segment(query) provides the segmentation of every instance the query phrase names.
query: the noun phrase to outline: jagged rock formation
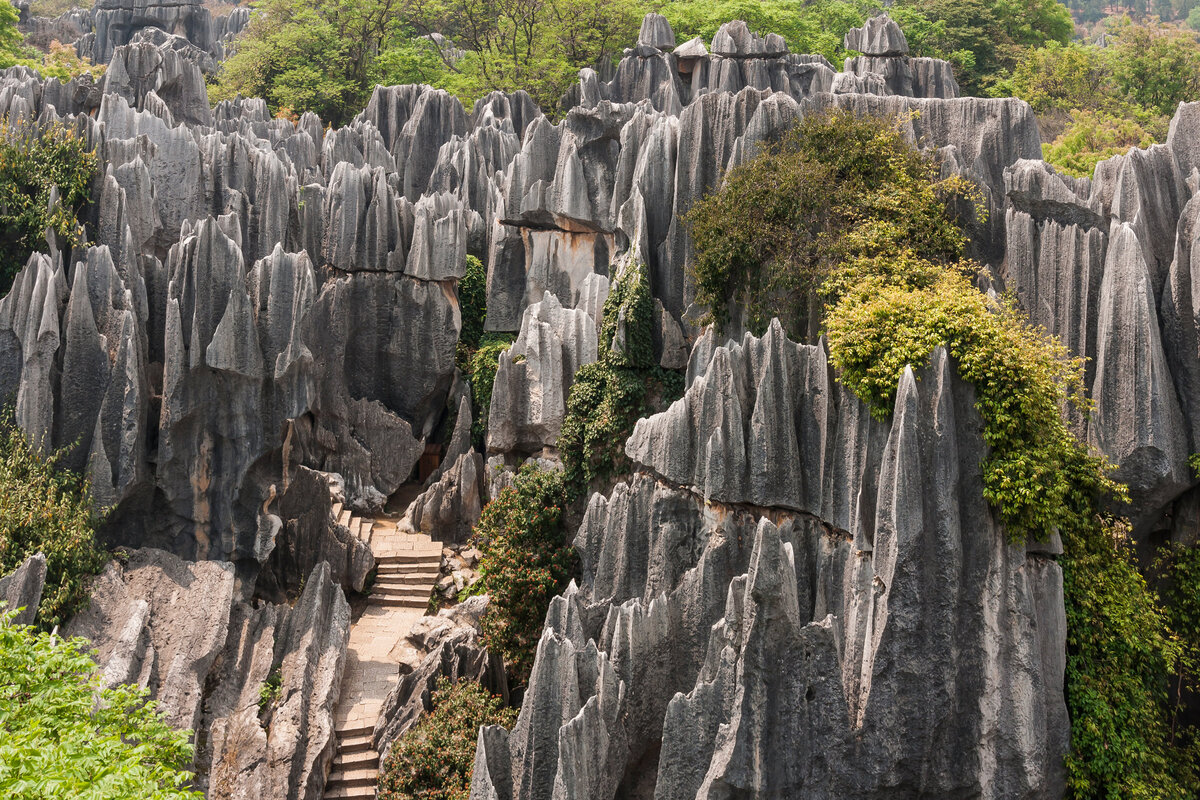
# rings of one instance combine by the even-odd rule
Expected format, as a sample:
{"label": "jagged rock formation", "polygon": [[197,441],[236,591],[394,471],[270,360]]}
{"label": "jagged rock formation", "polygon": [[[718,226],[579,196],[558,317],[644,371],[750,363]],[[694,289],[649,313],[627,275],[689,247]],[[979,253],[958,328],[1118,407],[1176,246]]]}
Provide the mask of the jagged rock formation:
{"label": "jagged rock formation", "polygon": [[[904,380],[893,424],[876,423],[832,381],[821,344],[788,344],[778,332],[729,344],[693,328],[692,244],[681,218],[721,177],[806,115],[830,108],[905,116],[904,133],[981,188],[989,218],[972,224],[972,252],[1034,317],[1082,357],[1097,413],[1076,425],[1133,487],[1135,533],[1192,541],[1199,497],[1185,459],[1199,448],[1200,103],[1180,107],[1167,143],[1108,160],[1087,181],[1063,178],[1040,162],[1040,137],[1030,108],[1018,100],[961,98],[946,63],[909,57],[902,32],[884,15],[848,35],[844,70],[731,21],[712,40],[679,43],[664,18],[652,14],[608,81],[584,69],[561,122],[550,122],[524,92],[488,94],[470,109],[430,86],[378,87],[360,116],[336,131],[310,113],[293,122],[273,118],[262,99],[208,104],[203,78],[226,32],[197,5],[105,3],[44,28],[80,30],[77,47],[111,64],[102,82],[42,80],[24,67],[0,72],[0,115],[15,124],[61,120],[97,149],[101,165],[87,218],[88,246],[33,255],[0,305],[0,395],[14,397],[16,420],[31,441],[50,448],[78,442],[67,462],[90,476],[98,502],[115,508],[103,533],[112,543],[159,547],[185,559],[143,554],[101,577],[111,596],[84,619],[115,679],[144,680],[182,722],[221,732],[223,743],[200,759],[210,797],[269,795],[284,785],[298,796],[320,790],[326,696],[299,674],[336,674],[341,591],[362,589],[372,557],[329,513],[329,473],[341,475],[345,503],[361,512],[385,505],[439,436],[448,407],[460,415],[443,463],[410,510],[409,521],[447,541],[459,540],[510,467],[529,457],[550,466],[574,371],[597,356],[603,301],[622,264],[645,263],[655,304],[655,353],[665,367],[687,370],[688,396],[639,428],[626,446],[639,474],[593,502],[577,538],[585,572],[575,592],[555,603],[517,730],[480,732],[476,797],[714,795],[883,796],[890,793],[1038,797],[1060,792],[1065,729],[1061,700],[1061,586],[1052,554],[1008,547],[978,494],[979,422],[944,356]],[[487,329],[520,334],[501,361],[492,394],[486,455],[472,451],[453,359],[462,324],[455,290],[469,252],[487,263]],[[254,728],[253,681],[288,658],[272,631],[284,632],[317,672],[296,666],[289,726],[316,731],[302,755]],[[144,620],[176,613],[186,573],[216,599],[189,608],[205,635],[185,647]],[[301,618],[247,600],[283,601],[303,578],[322,587]],[[196,701],[206,675],[220,681],[220,709],[202,715]],[[191,666],[168,672],[162,653]]]}
{"label": "jagged rock formation", "polygon": [[[502,747],[482,739],[479,758],[490,766],[474,788],[494,797],[611,796],[622,793],[669,798],[733,796],[817,797],[974,794],[985,798],[1061,796],[1068,727],[1062,691],[1065,628],[1060,570],[1051,558],[1010,544],[980,494],[981,427],[971,389],[957,380],[946,352],[936,350],[930,366],[901,380],[893,423],[876,423],[860,403],[834,383],[822,345],[794,345],[776,323],[764,338],[716,347],[694,374],[686,395],[667,412],[639,422],[626,450],[644,471],[606,497],[594,495],[575,541],[583,563],[583,581],[552,606],[518,723]],[[499,785],[493,765],[504,762],[507,748],[512,785]]]}
{"label": "jagged rock formation", "polygon": [[583,309],[563,308],[557,296],[547,291],[540,302],[530,305],[524,313],[520,334],[513,347],[500,355],[491,401],[487,446],[490,451],[533,453],[556,443],[566,412],[566,400],[574,374],[582,366],[596,361],[598,356],[598,335],[596,321]]}
{"label": "jagged rock formation", "polygon": [[[208,695],[204,722],[208,729],[208,747],[199,774],[210,796],[255,800],[280,797],[314,800],[321,798],[335,748],[333,711],[339,695],[350,626],[350,610],[343,593],[331,579],[327,563],[313,568],[295,605],[266,605],[255,608],[242,602],[234,605],[230,615],[229,634],[214,669],[217,680]],[[264,709],[260,703],[262,685],[273,674],[278,674],[278,689]]]}
{"label": "jagged rock formation", "polygon": [[73,45],[79,55],[99,64],[107,64],[117,49],[134,41],[155,41],[162,35],[177,37],[190,45],[205,72],[215,72],[216,61],[224,57],[226,43],[249,23],[250,7],[237,7],[226,14],[214,16],[199,0],[98,0],[92,8],[71,10],[56,18],[32,17],[28,3],[21,4],[20,29],[33,45],[45,47],[52,41]]}
{"label": "jagged rock formation", "polygon": [[4,604],[4,611],[16,611],[11,624],[22,625],[32,625],[35,620],[45,583],[47,563],[44,554],[40,553],[28,558],[15,570],[7,575],[0,577],[0,599]]}
{"label": "jagged rock formation", "polygon": [[125,563],[112,561],[92,586],[90,604],[67,623],[63,632],[69,636],[83,636],[92,642],[107,685],[134,683],[149,688],[168,721],[179,728],[195,728],[200,719],[206,677],[225,642],[234,594],[235,572],[231,564],[215,561],[187,562],[167,552],[148,548],[132,552]]}

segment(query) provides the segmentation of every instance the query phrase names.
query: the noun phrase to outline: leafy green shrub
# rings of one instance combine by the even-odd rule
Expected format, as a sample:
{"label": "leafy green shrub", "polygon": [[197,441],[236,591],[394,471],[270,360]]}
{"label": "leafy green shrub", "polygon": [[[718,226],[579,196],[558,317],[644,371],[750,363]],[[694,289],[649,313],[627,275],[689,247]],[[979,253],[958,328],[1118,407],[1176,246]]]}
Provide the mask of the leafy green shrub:
{"label": "leafy green shrub", "polygon": [[1065,525],[1077,525],[1090,518],[1100,497],[1115,488],[1105,480],[1101,462],[1091,458],[1062,421],[1060,410],[1068,401],[1085,411],[1088,407],[1082,384],[1082,361],[1069,358],[1060,344],[1026,322],[1021,312],[1011,303],[992,304],[962,276],[949,271],[930,287],[913,288],[876,281],[863,281],[845,295],[829,314],[827,326],[831,362],[840,370],[840,379],[882,419],[891,413],[897,382],[906,364],[922,365],[935,345],[944,344],[957,363],[960,376],[976,386],[977,407],[984,421],[983,439],[991,449],[982,466],[985,498],[994,506],[1013,541],[1045,538]]}
{"label": "leafy green shrub", "polygon": [[0,795],[11,800],[75,800],[80,797],[113,800],[198,800],[202,795],[188,790],[192,752],[188,733],[171,730],[152,702],[146,702],[148,690],[127,685],[104,689],[86,639],[61,640],[27,626],[11,625],[11,612],[0,614]]}
{"label": "leafy green shrub", "polygon": [[[89,196],[90,184],[98,164],[95,152],[87,150],[85,142],[71,130],[58,123],[43,127],[25,124],[9,128],[6,121],[0,124],[0,266],[0,293],[7,292],[14,278],[35,250],[46,251],[45,232],[51,228],[71,246],[83,242],[83,232],[77,215]],[[52,209],[48,208],[52,187],[58,187],[59,203]]]}
{"label": "leafy green shrub", "polygon": [[103,568],[108,557],[95,540],[96,518],[87,482],[76,474],[55,467],[60,453],[44,456],[29,444],[22,433],[13,423],[9,411],[8,418],[0,423],[0,575],[13,570],[31,555],[41,552],[48,558],[46,583],[38,613],[39,622],[48,628],[61,623],[87,601],[90,578]]}
{"label": "leafy green shrub", "polygon": [[472,429],[472,440],[477,450],[484,451],[490,404],[500,354],[511,347],[514,337],[506,334],[486,334],[481,337],[481,344],[471,355],[467,374],[471,383],[474,412],[475,416]]}
{"label": "leafy green shrub", "polygon": [[[566,414],[557,444],[564,467],[567,487],[572,498],[582,495],[594,479],[604,479],[627,470],[628,461],[623,448],[637,420],[672,401],[682,393],[682,375],[659,367],[654,358],[653,333],[654,307],[648,272],[644,264],[632,264],[616,279],[605,303],[599,337],[601,352],[598,361],[581,367],[575,375],[567,400]],[[617,349],[610,346],[619,337],[622,345]]]}
{"label": "leafy green shrub", "polygon": [[1072,121],[1064,132],[1052,143],[1043,144],[1043,159],[1064,173],[1077,177],[1091,177],[1098,163],[1113,156],[1123,154],[1133,147],[1147,147],[1154,143],[1154,137],[1134,118],[1084,110],[1074,112]]}
{"label": "leafy green shrub", "polygon": [[503,707],[501,700],[475,682],[463,679],[456,683],[442,676],[432,697],[433,709],[393,745],[380,768],[377,797],[381,800],[468,800],[469,794],[479,728],[496,724],[510,728],[516,721],[517,710]]}
{"label": "leafy green shrub", "polygon": [[792,338],[805,339],[814,313],[821,308],[814,295],[824,289],[835,268],[868,254],[874,269],[891,257],[898,272],[917,263],[947,264],[960,260],[965,242],[953,216],[947,212],[947,199],[967,192],[961,180],[937,181],[938,165],[906,143],[895,120],[857,117],[850,111],[808,115],[792,133],[751,161],[728,172],[720,189],[697,203],[687,215],[697,254],[693,268],[697,303],[708,306],[712,318],[722,329],[731,325],[734,308],[743,312],[745,328],[760,335],[774,316],[779,318]]}
{"label": "leafy green shrub", "polygon": [[[484,332],[484,324],[486,317],[487,288],[486,283],[487,277],[485,268],[478,258],[468,254],[464,278],[458,281],[457,292],[462,323],[458,347],[467,349],[467,358],[480,345]],[[460,359],[459,368],[467,371],[466,366]]]}
{"label": "leafy green shrub", "polygon": [[478,570],[490,602],[482,621],[483,638],[489,649],[503,657],[513,684],[522,685],[528,680],[547,609],[553,597],[566,589],[575,567],[575,553],[566,543],[562,519],[569,498],[562,474],[524,466],[517,472],[513,483],[485,506],[471,538],[481,554]]}
{"label": "leafy green shrub", "polygon": [[1173,728],[1167,676],[1182,654],[1170,632],[1167,618],[1136,566],[1136,555],[1121,526],[1111,520],[1063,531],[1065,556],[1061,557],[1067,622],[1066,700],[1072,723],[1071,750],[1066,759],[1069,795],[1076,798],[1194,798],[1200,789],[1196,776],[1197,754]]}

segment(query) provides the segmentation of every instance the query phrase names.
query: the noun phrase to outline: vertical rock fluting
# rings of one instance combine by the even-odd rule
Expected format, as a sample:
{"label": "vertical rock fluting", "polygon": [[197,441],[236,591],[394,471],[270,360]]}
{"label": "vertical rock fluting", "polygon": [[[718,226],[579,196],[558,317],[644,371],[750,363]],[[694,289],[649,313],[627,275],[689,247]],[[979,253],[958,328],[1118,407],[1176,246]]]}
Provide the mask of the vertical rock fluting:
{"label": "vertical rock fluting", "polygon": [[479,756],[490,768],[476,788],[484,792],[507,748],[512,798],[614,797],[619,791],[654,797],[882,797],[900,794],[1030,798],[1062,795],[1068,724],[1062,690],[1065,638],[1061,572],[1052,559],[1010,544],[983,499],[979,463],[985,450],[972,390],[957,379],[946,352],[936,349],[930,365],[902,377],[891,424],[872,422],[856,399],[834,385],[822,346],[792,344],[776,323],[765,337],[714,348],[681,400],[668,411],[640,421],[626,448],[642,471],[607,497],[594,496],[574,542],[582,557],[583,581],[551,607],[520,719],[504,745],[483,739]]}
{"label": "vertical rock fluting", "polygon": [[[681,216],[735,167],[806,116],[832,107],[905,117],[904,134],[981,187],[989,219],[971,224],[972,251],[1038,322],[1083,357],[1097,412],[1078,431],[1113,461],[1133,489],[1135,530],[1194,540],[1194,484],[1185,462],[1200,438],[1197,276],[1200,103],[1180,106],[1166,144],[1106,160],[1089,181],[1060,177],[1040,161],[1039,133],[1029,107],[1018,100],[961,98],[946,63],[910,57],[895,22],[878,16],[846,41],[861,55],[837,71],[821,57],[789,53],[783,40],[731,21],[711,41],[678,42],[665,19],[652,15],[608,81],[584,69],[561,122],[548,120],[524,92],[488,94],[470,110],[430,86],[378,87],[357,119],[335,131],[313,116],[274,120],[264,100],[228,100],[209,110],[201,76],[227,30],[188,28],[206,15],[192,3],[140,6],[105,1],[79,45],[112,61],[104,82],[43,80],[25,67],[0,71],[0,114],[12,124],[61,120],[96,148],[101,163],[86,218],[89,246],[33,255],[0,304],[0,388],[29,439],[46,448],[78,443],[67,457],[113,511],[104,533],[116,543],[162,547],[182,557],[237,561],[249,583],[238,590],[277,600],[326,560],[330,582],[361,589],[368,554],[326,523],[318,471],[341,473],[350,506],[377,508],[405,481],[440,427],[455,383],[454,353],[462,322],[455,285],[471,252],[487,262],[488,330],[520,333],[523,342],[502,360],[490,410],[492,456],[518,460],[554,445],[573,371],[597,353],[596,333],[612,266],[636,258],[649,270],[665,364],[687,367],[688,396],[639,428],[626,447],[639,473],[590,504],[576,540],[584,563],[580,586],[554,605],[518,729],[481,731],[474,792],[479,797],[883,796],[890,793],[1032,797],[1059,793],[1063,747],[1061,578],[1051,558],[1007,546],[978,493],[979,421],[944,355],[904,379],[893,423],[876,422],[832,380],[821,345],[788,343],[779,330],[732,344],[692,333],[691,242]],[[292,761],[251,727],[251,684],[234,681],[223,698],[224,755],[215,754],[210,797],[276,791],[317,792],[319,768]],[[283,614],[240,607],[221,583],[213,624],[237,629],[196,656],[217,658],[214,678],[263,673],[264,631],[283,631]],[[412,512],[422,525],[458,527],[477,513],[487,479],[481,456],[458,444]],[[141,676],[146,639],[140,622],[156,611],[132,602],[98,639],[124,642],[114,674]],[[194,719],[191,693],[164,679],[151,686]],[[337,652],[338,617],[309,615],[332,631],[317,650]],[[160,19],[163,35],[113,27],[134,19]],[[326,746],[318,735],[303,758],[319,767]],[[296,717],[319,715],[320,697]]]}

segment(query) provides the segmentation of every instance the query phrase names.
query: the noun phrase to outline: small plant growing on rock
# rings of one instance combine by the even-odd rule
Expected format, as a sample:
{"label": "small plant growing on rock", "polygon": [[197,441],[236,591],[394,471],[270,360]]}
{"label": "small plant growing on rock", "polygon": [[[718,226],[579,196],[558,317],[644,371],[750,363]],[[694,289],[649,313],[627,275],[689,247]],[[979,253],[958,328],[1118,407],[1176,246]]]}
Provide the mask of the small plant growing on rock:
{"label": "small plant growing on rock", "polygon": [[279,697],[282,685],[281,667],[275,667],[270,672],[260,688],[258,702],[259,718],[263,717],[273,708]]}
{"label": "small plant growing on rock", "polygon": [[491,725],[513,726],[517,710],[503,707],[501,700],[476,683],[465,680],[455,683],[442,676],[432,697],[432,710],[392,746],[380,769],[377,796],[380,800],[468,800],[479,727]]}

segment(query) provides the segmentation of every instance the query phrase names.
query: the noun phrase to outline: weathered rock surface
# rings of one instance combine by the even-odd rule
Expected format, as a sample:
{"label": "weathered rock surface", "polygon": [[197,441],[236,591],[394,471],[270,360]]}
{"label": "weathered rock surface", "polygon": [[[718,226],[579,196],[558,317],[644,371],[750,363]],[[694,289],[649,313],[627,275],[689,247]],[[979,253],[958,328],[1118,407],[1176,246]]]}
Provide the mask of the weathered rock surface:
{"label": "weathered rock surface", "polygon": [[[1089,358],[1084,381],[1098,403],[1093,419],[1072,422],[1133,487],[1135,533],[1193,542],[1198,495],[1185,458],[1200,447],[1200,235],[1200,103],[1180,106],[1165,144],[1102,161],[1091,180],[1066,179],[1044,166],[1032,111],[1019,100],[962,98],[946,62],[908,57],[902,31],[881,15],[846,40],[860,55],[837,70],[822,57],[791,53],[780,37],[731,21],[712,40],[679,43],[663,17],[647,16],[636,46],[610,71],[583,70],[561,122],[550,122],[524,93],[491,93],[469,109],[430,86],[378,87],[356,120],[331,131],[314,115],[273,120],[264,100],[238,99],[209,108],[202,77],[248,14],[216,19],[192,0],[109,0],[38,30],[79,33],[76,48],[110,65],[103,82],[43,80],[22,66],[0,71],[0,119],[62,121],[96,148],[101,163],[86,218],[89,246],[33,255],[0,304],[0,389],[29,440],[48,448],[77,442],[68,464],[90,476],[98,502],[115,508],[103,533],[109,541],[237,564],[237,597],[281,600],[322,562],[340,587],[361,588],[370,554],[330,522],[320,471],[342,475],[347,506],[376,510],[405,483],[457,400],[454,354],[462,323],[455,285],[469,252],[487,262],[488,330],[521,333],[501,362],[493,393],[488,459],[454,443],[411,517],[458,537],[512,464],[531,458],[549,468],[574,370],[596,356],[603,301],[617,265],[639,258],[650,269],[660,364],[688,371],[688,397],[639,427],[627,448],[642,474],[592,504],[578,537],[585,575],[575,594],[555,606],[519,730],[481,732],[474,797],[772,794],[783,796],[1051,796],[1062,786],[1054,757],[1062,751],[1060,590],[1052,559],[1006,547],[977,492],[978,426],[966,392],[946,364],[920,365],[891,426],[875,422],[832,381],[820,344],[789,344],[778,331],[725,345],[690,328],[692,243],[680,217],[724,175],[808,114],[833,107],[905,117],[904,134],[981,188],[989,219],[971,224],[972,254],[1074,353]],[[283,623],[233,602],[233,568],[158,559],[158,573],[114,565],[104,579],[126,628],[98,634],[115,674],[166,692],[178,717],[194,719],[196,674],[228,641],[208,635],[235,620],[261,672],[264,632]],[[171,596],[193,571],[222,603],[197,604],[179,626],[204,630],[188,648],[144,620],[177,614],[178,599],[133,600],[155,588]],[[278,780],[270,756],[239,763],[225,752],[220,772],[249,796]],[[228,700],[228,742],[256,740],[245,702]],[[980,632],[1000,626],[1002,646],[982,646]],[[170,674],[162,655],[193,665]],[[767,694],[789,713],[771,717]]]}
{"label": "weathered rock surface", "polygon": [[195,729],[200,720],[206,678],[225,642],[234,595],[235,571],[231,564],[216,561],[188,562],[164,551],[147,548],[131,552],[126,562],[111,561],[92,586],[90,604],[63,627],[66,636],[83,636],[93,643],[106,685],[133,683],[148,688],[168,721],[176,727]]}
{"label": "weathered rock surface", "polygon": [[[672,410],[640,422],[626,448],[645,471],[607,497],[594,496],[575,540],[583,565],[583,583],[553,602],[517,726],[504,742],[482,739],[476,762],[488,764],[473,789],[485,797],[509,764],[512,797],[614,796],[622,791],[657,797],[768,796],[809,797],[975,794],[982,797],[1040,797],[1061,795],[1068,726],[1062,693],[1065,631],[1059,566],[1010,543],[980,496],[980,426],[971,389],[958,381],[945,351],[935,351],[932,365],[902,378],[892,424],[874,422],[856,400],[833,386],[821,345],[796,345],[775,325],[766,337],[715,348]],[[986,620],[1000,620],[1005,633],[998,638]]]}
{"label": "weathered rock surface", "polygon": [[[200,774],[210,796],[255,800],[279,799],[319,800],[324,794],[326,776],[335,753],[334,708],[339,696],[350,626],[350,609],[340,588],[330,578],[329,565],[322,563],[313,568],[295,605],[266,605],[256,608],[243,603],[233,605],[229,635],[214,668],[215,684],[207,699],[205,719],[209,734]],[[273,674],[278,674],[278,689],[264,709],[260,704],[261,686]]]}
{"label": "weathered rock surface", "polygon": [[24,625],[32,625],[35,621],[45,583],[47,565],[45,554],[39,553],[28,558],[15,570],[7,575],[0,577],[0,599],[4,604],[4,611],[16,611],[11,624]]}

